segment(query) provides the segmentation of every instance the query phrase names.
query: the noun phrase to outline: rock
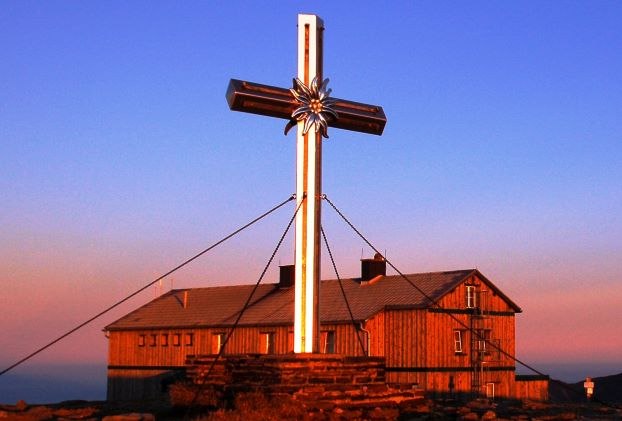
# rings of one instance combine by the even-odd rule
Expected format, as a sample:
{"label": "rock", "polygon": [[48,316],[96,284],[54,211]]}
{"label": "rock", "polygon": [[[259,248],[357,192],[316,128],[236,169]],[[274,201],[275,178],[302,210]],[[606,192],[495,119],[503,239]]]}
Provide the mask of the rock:
{"label": "rock", "polygon": [[367,414],[367,419],[372,420],[384,421],[391,420],[397,420],[400,414],[398,410],[394,409],[386,408],[375,408]]}
{"label": "rock", "polygon": [[534,401],[525,401],[524,406],[526,409],[540,411],[547,409],[549,406],[547,403]]}
{"label": "rock", "polygon": [[415,413],[418,414],[428,414],[432,411],[431,410],[430,406],[424,403],[423,404],[417,405],[413,405],[409,412]]}
{"label": "rock", "polygon": [[31,406],[25,413],[21,414],[13,414],[13,416],[8,419],[15,419],[22,420],[35,421],[53,419],[53,410],[45,406]]}
{"label": "rock", "polygon": [[494,411],[488,410],[482,415],[481,420],[486,421],[496,420],[497,419],[497,415]]}
{"label": "rock", "polygon": [[466,414],[459,418],[460,419],[464,421],[477,421],[479,420],[479,416],[474,412],[470,412]]}
{"label": "rock", "polygon": [[458,412],[458,408],[454,406],[446,406],[442,408],[442,411],[447,414],[457,414]]}
{"label": "rock", "polygon": [[493,406],[488,400],[479,398],[481,399],[476,399],[468,403],[467,406],[472,409],[486,410],[492,408]]}
{"label": "rock", "polygon": [[130,413],[128,414],[124,414],[107,416],[102,419],[102,421],[155,421],[155,418],[153,414],[145,413]]}
{"label": "rock", "polygon": [[97,421],[101,420],[99,418],[91,417],[92,418],[70,417],[67,418],[63,417],[59,417],[55,419],[58,421],[74,421],[78,420],[85,421]]}
{"label": "rock", "polygon": [[338,408],[332,411],[332,413],[333,417],[330,417],[330,419],[344,420],[348,420],[361,419],[362,415],[362,411],[360,410],[349,410]]}
{"label": "rock", "polygon": [[59,409],[54,412],[54,416],[61,418],[78,419],[84,419],[92,415],[97,412],[95,408],[88,407],[84,408],[73,408],[75,409],[67,408],[63,408]]}
{"label": "rock", "polygon": [[471,410],[467,407],[460,407],[457,412],[459,416],[460,415],[463,416],[471,412]]}
{"label": "rock", "polygon": [[1,410],[0,411],[0,418],[7,418],[9,417],[9,413],[5,411]]}

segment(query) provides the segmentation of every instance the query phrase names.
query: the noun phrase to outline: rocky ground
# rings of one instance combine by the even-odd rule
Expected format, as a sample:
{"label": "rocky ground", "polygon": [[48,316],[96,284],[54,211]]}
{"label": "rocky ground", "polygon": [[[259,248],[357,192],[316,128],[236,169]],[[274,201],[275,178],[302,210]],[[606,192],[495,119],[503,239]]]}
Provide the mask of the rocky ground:
{"label": "rocky ground", "polygon": [[[379,411],[368,419],[381,420],[385,419],[412,420],[514,420],[520,421],[535,420],[622,420],[622,407],[610,407],[597,404],[552,404],[532,402],[515,403],[505,402],[491,402],[484,400],[461,402],[453,400],[434,400],[426,399],[406,413],[398,414],[397,418],[385,412]],[[0,421],[84,420],[101,421],[179,420],[184,418],[186,411],[162,402],[144,402],[122,403],[71,401],[45,405],[31,405],[21,401],[14,405],[0,405]],[[200,420],[227,420],[284,419],[293,417],[280,417],[277,405],[267,406],[245,405],[244,408],[227,411],[222,410],[211,414],[195,414],[189,419]],[[358,419],[355,414],[332,413],[297,414],[295,418],[310,420],[343,420]]]}

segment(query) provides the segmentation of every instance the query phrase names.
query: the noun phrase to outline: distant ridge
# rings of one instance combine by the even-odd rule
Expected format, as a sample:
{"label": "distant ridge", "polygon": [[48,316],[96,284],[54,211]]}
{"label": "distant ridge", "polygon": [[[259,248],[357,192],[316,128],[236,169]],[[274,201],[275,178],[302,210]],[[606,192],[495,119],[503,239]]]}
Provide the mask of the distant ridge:
{"label": "distant ridge", "polygon": [[[594,393],[594,397],[602,402],[611,404],[615,403],[622,404],[622,373],[613,375],[593,378],[595,386]],[[574,402],[578,403],[587,402],[585,390],[582,382],[572,383],[573,384],[566,383],[556,380],[551,380],[549,388],[549,394],[551,402]],[[574,393],[567,388],[574,390]]]}

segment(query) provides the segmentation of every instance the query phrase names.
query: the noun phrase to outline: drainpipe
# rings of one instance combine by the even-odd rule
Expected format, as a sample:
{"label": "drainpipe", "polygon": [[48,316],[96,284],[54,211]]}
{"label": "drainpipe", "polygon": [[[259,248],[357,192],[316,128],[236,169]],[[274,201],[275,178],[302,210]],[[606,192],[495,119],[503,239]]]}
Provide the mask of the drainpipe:
{"label": "drainpipe", "polygon": [[364,322],[360,322],[360,324],[359,329],[366,334],[366,356],[369,356],[370,354],[370,341],[371,343],[370,333],[368,330],[364,329]]}

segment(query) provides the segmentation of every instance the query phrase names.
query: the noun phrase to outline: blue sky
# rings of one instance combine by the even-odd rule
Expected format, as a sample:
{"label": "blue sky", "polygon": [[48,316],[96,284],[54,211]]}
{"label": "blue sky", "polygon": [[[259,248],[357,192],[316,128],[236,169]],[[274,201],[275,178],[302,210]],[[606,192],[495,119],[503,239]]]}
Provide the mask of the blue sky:
{"label": "blue sky", "polygon": [[[324,145],[324,191],[404,273],[477,267],[525,310],[518,322],[519,356],[531,361],[605,361],[622,368],[620,318],[622,251],[622,100],[621,3],[612,1],[592,2],[356,2],[47,2],[7,1],[0,10],[0,190],[0,282],[3,286],[0,349],[0,363],[9,363],[144,284],[290,195],[294,189],[294,136],[281,134],[285,121],[230,111],[223,96],[230,77],[287,87],[296,73],[296,14],[316,13],[325,20],[325,73],[336,97],[383,105],[389,121],[382,137],[333,129]],[[293,209],[287,209],[174,277],[175,288],[255,281]],[[100,330],[108,322],[154,296],[149,292],[38,360],[105,361],[106,344]],[[360,256],[372,253],[325,207],[324,224],[342,275],[356,276]],[[280,263],[292,263],[291,240],[277,256]]]}

